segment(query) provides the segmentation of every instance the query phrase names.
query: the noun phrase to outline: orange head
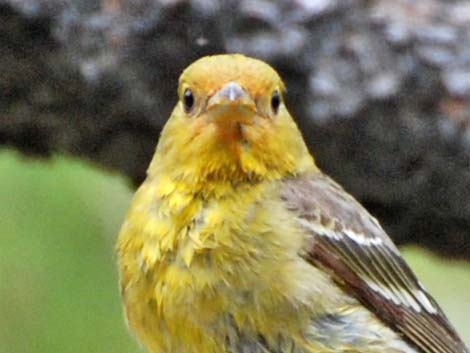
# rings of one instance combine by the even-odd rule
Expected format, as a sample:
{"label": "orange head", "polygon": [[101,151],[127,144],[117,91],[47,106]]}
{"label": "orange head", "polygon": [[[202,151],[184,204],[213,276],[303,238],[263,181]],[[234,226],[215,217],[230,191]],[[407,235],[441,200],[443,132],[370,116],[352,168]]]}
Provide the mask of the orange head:
{"label": "orange head", "polygon": [[178,87],[179,100],[162,133],[154,160],[149,171],[164,171],[176,178],[186,178],[204,182],[211,180],[258,180],[266,178],[278,178],[305,170],[313,167],[313,161],[308,153],[300,133],[285,106],[282,97],[285,89],[282,80],[274,69],[264,62],[238,54],[203,57],[192,64],[181,74]]}

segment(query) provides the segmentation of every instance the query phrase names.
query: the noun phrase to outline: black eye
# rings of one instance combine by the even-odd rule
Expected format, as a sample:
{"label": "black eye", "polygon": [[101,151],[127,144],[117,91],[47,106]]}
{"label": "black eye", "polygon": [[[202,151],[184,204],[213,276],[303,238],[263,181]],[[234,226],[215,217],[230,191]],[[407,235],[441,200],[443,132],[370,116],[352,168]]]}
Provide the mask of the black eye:
{"label": "black eye", "polygon": [[281,101],[281,98],[278,91],[277,90],[273,92],[271,99],[271,106],[274,113],[277,114],[278,112]]}
{"label": "black eye", "polygon": [[191,90],[192,89],[187,88],[184,92],[183,99],[184,109],[186,113],[190,112],[194,105],[194,96]]}

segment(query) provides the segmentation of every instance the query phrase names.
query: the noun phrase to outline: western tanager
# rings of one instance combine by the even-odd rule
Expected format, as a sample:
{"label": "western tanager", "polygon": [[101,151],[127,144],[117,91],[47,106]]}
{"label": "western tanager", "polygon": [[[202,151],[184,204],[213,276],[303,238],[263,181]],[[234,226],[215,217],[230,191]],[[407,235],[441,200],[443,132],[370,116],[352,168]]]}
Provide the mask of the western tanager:
{"label": "western tanager", "polygon": [[262,61],[236,54],[211,56],[197,60],[182,73],[179,82],[179,100],[161,135],[145,181],[136,193],[120,233],[117,247],[122,296],[129,325],[143,344],[152,353],[410,352],[443,353],[469,352],[437,304],[418,281],[378,222],[351,196],[318,169],[283,101],[284,84],[275,70]]}

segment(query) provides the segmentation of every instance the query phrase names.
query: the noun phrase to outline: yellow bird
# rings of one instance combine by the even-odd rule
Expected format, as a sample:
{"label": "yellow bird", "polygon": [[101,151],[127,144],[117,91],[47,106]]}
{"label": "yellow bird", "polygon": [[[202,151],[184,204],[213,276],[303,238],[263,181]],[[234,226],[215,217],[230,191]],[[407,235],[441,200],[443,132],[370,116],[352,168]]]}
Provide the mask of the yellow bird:
{"label": "yellow bird", "polygon": [[136,193],[120,233],[117,246],[122,296],[129,325],[150,353],[204,353],[397,352],[462,353],[468,351],[437,304],[418,281],[378,222],[351,196],[318,169],[283,101],[284,84],[275,70],[262,61],[236,54],[204,57],[191,64],[181,75],[178,88],[179,100],[163,130],[145,181]]}

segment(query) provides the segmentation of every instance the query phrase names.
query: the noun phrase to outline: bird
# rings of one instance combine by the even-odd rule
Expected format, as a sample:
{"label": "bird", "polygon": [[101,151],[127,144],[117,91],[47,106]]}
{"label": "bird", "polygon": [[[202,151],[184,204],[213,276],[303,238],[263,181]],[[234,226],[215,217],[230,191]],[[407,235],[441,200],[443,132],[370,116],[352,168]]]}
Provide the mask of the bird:
{"label": "bird", "polygon": [[200,58],[188,66],[179,77],[177,103],[162,131],[145,180],[135,194],[119,234],[116,248],[123,306],[129,327],[149,353],[302,353],[306,352],[465,353],[469,351],[437,303],[418,280],[378,221],[336,182],[319,169],[284,101],[285,85],[276,70],[261,60],[238,54],[220,54]]}

